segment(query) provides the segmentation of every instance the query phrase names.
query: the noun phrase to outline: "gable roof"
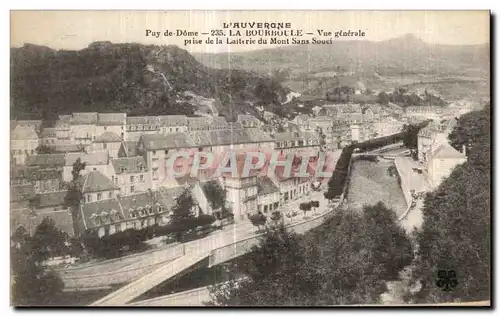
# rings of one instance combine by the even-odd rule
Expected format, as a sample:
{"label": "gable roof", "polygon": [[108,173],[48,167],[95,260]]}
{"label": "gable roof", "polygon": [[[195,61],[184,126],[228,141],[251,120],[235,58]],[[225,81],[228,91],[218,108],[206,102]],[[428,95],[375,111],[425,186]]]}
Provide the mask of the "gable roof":
{"label": "gable roof", "polygon": [[112,181],[99,171],[92,171],[82,176],[79,180],[80,186],[82,189],[82,193],[96,192],[112,190],[116,190],[120,189],[116,185],[112,183]]}
{"label": "gable roof", "polygon": [[258,194],[259,195],[264,195],[271,194],[277,192],[279,192],[279,188],[274,184],[270,178],[266,176],[262,176],[257,178]]}
{"label": "gable roof", "polygon": [[462,153],[461,153],[447,143],[442,143],[444,144],[439,145],[436,149],[432,151],[431,156],[432,154],[432,158],[443,159],[464,159],[467,157]]}
{"label": "gable roof", "polygon": [[96,112],[81,112],[77,113],[73,113],[71,119],[70,124],[76,125],[83,124],[96,124],[98,120],[98,113]]}
{"label": "gable roof", "polygon": [[13,140],[37,140],[39,139],[37,133],[33,127],[29,126],[24,127],[22,126],[16,126],[12,131],[10,136],[12,141]]}
{"label": "gable roof", "polygon": [[162,135],[157,134],[149,135],[150,134],[141,135],[140,140],[144,145],[145,149],[150,150],[163,149],[192,147],[192,145],[187,137],[186,133],[168,133],[170,134]]}
{"label": "gable roof", "polygon": [[121,147],[119,151],[119,155],[125,155],[126,157],[130,157],[137,156],[137,141],[123,141]]}
{"label": "gable roof", "polygon": [[16,185],[10,186],[10,202],[14,202],[25,201],[29,200],[35,197],[35,193],[34,186],[31,184],[26,184],[24,185]]}
{"label": "gable roof", "polygon": [[36,202],[35,206],[38,208],[43,208],[47,207],[60,206],[64,204],[64,200],[66,195],[67,195],[67,191],[54,191],[56,192],[51,192],[41,193],[36,195]]}
{"label": "gable roof", "polygon": [[136,156],[134,157],[129,157],[112,159],[111,162],[113,166],[114,170],[116,174],[127,173],[134,173],[146,171],[147,167],[143,157],[141,156]]}
{"label": "gable roof", "polygon": [[66,153],[65,166],[72,166],[76,162],[79,157],[81,161],[87,165],[107,165],[109,160],[109,155],[107,150],[102,151],[98,151],[91,153],[80,153],[82,152],[74,153]]}
{"label": "gable roof", "polygon": [[126,121],[126,113],[100,113],[99,112],[98,117],[97,125],[105,126],[116,125],[125,125]]}
{"label": "gable roof", "polygon": [[26,161],[26,165],[29,166],[38,166],[46,168],[51,167],[63,167],[65,164],[65,159],[66,155],[64,154],[37,154],[39,155],[27,156]]}
{"label": "gable roof", "polygon": [[107,223],[108,224],[123,221],[125,218],[119,202],[116,198],[112,198],[114,199],[109,199],[93,202],[81,204],[80,209],[82,216],[82,220],[84,224],[86,229],[91,229],[99,226],[93,218],[93,216],[99,216],[103,223]]}
{"label": "gable roof", "polygon": [[96,143],[116,142],[121,142],[122,140],[120,136],[119,136],[115,133],[110,131],[106,131],[99,136],[93,141]]}

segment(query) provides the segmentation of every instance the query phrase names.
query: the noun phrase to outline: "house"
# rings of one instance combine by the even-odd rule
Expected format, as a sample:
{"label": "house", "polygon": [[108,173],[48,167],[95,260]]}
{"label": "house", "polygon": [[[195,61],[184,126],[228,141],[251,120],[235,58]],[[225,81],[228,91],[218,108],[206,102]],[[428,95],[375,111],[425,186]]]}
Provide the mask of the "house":
{"label": "house", "polygon": [[98,113],[95,134],[97,135],[101,135],[107,132],[110,132],[117,135],[121,140],[125,139],[126,127],[126,120],[127,116],[126,113]]}
{"label": "house", "polygon": [[25,184],[21,185],[12,185],[10,188],[10,231],[12,235],[18,228],[22,226],[25,230],[29,232],[34,231],[34,228],[32,206],[33,200],[35,196],[35,192],[34,188],[32,184]]}
{"label": "house", "polygon": [[247,175],[243,174],[243,170],[245,158],[245,155],[238,155],[235,157],[236,165],[236,173],[235,175],[231,172],[222,173],[222,183],[227,193],[227,201],[237,221],[245,219],[250,214],[257,212],[258,209],[257,204],[258,191],[257,182],[257,173],[252,171]]}
{"label": "house", "polygon": [[118,151],[118,156],[119,158],[130,157],[138,156],[137,147],[138,144],[137,141],[123,141],[120,146],[120,148]]}
{"label": "house", "polygon": [[283,132],[279,133],[275,133],[273,136],[275,145],[274,149],[284,154],[286,154],[291,152],[295,152],[302,149],[306,149],[317,153],[320,147],[320,139],[317,133],[313,132]]}
{"label": "house", "polygon": [[219,209],[213,209],[210,201],[209,194],[210,194],[208,190],[209,186],[212,185],[220,184],[218,180],[211,180],[209,181],[199,181],[194,185],[192,190],[193,196],[196,200],[201,210],[205,214],[212,214],[215,212],[219,211]]}
{"label": "house", "polygon": [[110,158],[117,158],[119,150],[122,145],[122,138],[115,133],[110,131],[106,131],[98,136],[93,142],[91,147],[93,151],[97,151],[108,150]]}
{"label": "house", "polygon": [[27,158],[26,162],[26,166],[30,166],[32,167],[36,166],[42,169],[57,169],[62,170],[66,163],[66,154],[38,154],[40,155],[31,156]]}
{"label": "house", "polygon": [[111,199],[121,192],[118,186],[111,182],[111,180],[99,171],[91,171],[86,174],[80,177],[78,181],[80,186],[82,195],[83,203],[89,203],[94,201],[98,201],[102,200]]}
{"label": "house", "polygon": [[125,141],[136,141],[143,135],[156,135],[160,133],[160,122],[158,117],[152,116],[135,116],[131,117],[126,117],[126,126]]}
{"label": "house", "polygon": [[151,189],[151,184],[150,175],[143,156],[138,156],[134,157],[130,157],[111,159],[111,163],[115,172],[111,177],[112,182],[116,185],[120,187],[120,195],[126,195],[141,192]]}
{"label": "house", "polygon": [[71,115],[59,115],[59,119],[56,122],[54,128],[56,132],[56,135],[57,139],[70,141],[71,139],[71,129],[70,127]]}
{"label": "house", "polygon": [[39,142],[41,146],[51,147],[55,147],[56,142],[58,141],[57,134],[57,129],[55,128],[44,128],[42,132],[40,134],[40,140]]}
{"label": "house", "polygon": [[15,121],[11,121],[11,126],[16,127],[23,127],[32,128],[34,129],[36,133],[40,133],[43,122],[42,120],[13,120]]}
{"label": "house", "polygon": [[63,169],[63,180],[68,182],[72,180],[73,165],[79,158],[81,162],[86,164],[85,169],[80,172],[80,176],[86,174],[92,171],[99,171],[103,174],[110,178],[114,174],[114,170],[109,162],[110,160],[109,155],[107,150],[103,150],[90,153],[67,153],[65,157],[65,163]]}
{"label": "house", "polygon": [[449,144],[446,141],[432,148],[426,153],[427,159],[427,168],[428,179],[429,183],[433,189],[437,188],[446,177],[448,177],[456,166],[465,162],[467,159],[465,152],[459,152]]}
{"label": "house", "polygon": [[63,185],[62,173],[62,169],[60,167],[54,168],[41,168],[39,167],[31,169],[29,176],[30,181],[34,185],[35,191],[38,195],[38,193],[52,192],[60,190]]}
{"label": "house", "polygon": [[184,115],[166,115],[162,116],[157,116],[160,127],[160,133],[165,134],[169,133],[186,132],[187,130],[187,117]]}
{"label": "house", "polygon": [[98,113],[94,112],[84,112],[80,113],[73,113],[69,122],[70,134],[70,138],[77,144],[86,147],[90,146],[91,142],[96,138],[96,127],[98,119]]}
{"label": "house", "polygon": [[81,205],[81,221],[80,225],[83,230],[96,231],[99,237],[112,234],[129,229],[140,229],[157,225],[165,225],[170,222],[170,218],[176,199],[186,189],[183,187],[168,189],[162,188],[157,191],[149,191],[118,197],[116,196],[102,200]]}
{"label": "house", "polygon": [[35,195],[34,209],[35,213],[34,222],[35,227],[41,223],[46,217],[53,219],[56,227],[66,233],[71,237],[74,236],[73,218],[69,209],[64,206],[64,201],[68,191],[56,191],[52,192],[47,192]]}
{"label": "house", "polygon": [[257,202],[259,211],[264,213],[271,212],[275,211],[280,205],[280,190],[267,176],[257,177],[258,196],[258,200]]}
{"label": "house", "polygon": [[14,164],[25,164],[26,158],[30,156],[36,155],[36,150],[39,145],[39,138],[35,129],[31,126],[17,126],[11,131],[10,142],[10,151],[12,160]]}

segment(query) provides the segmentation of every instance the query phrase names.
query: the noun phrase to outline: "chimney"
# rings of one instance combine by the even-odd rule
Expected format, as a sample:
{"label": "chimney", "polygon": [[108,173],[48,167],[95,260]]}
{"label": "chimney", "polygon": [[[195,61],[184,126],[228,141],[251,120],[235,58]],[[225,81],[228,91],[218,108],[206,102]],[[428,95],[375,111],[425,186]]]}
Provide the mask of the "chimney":
{"label": "chimney", "polygon": [[465,156],[466,154],[466,148],[465,144],[463,145],[462,146],[462,152]]}

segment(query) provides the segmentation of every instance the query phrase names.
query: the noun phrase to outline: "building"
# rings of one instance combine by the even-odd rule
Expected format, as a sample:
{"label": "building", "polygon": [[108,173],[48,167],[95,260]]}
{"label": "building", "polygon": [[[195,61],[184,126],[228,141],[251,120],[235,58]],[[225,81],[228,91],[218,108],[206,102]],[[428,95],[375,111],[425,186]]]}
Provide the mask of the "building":
{"label": "building", "polygon": [[267,176],[257,177],[258,195],[258,210],[263,213],[273,212],[273,211],[277,210],[280,205],[280,190]]}
{"label": "building", "polygon": [[431,147],[431,149],[426,153],[427,159],[426,166],[427,164],[427,168],[428,179],[429,183],[433,189],[438,187],[445,178],[449,176],[455,167],[460,164],[464,163],[467,159],[465,152],[460,152],[458,151],[446,142],[445,142],[435,147]]}
{"label": "building", "polygon": [[45,218],[51,218],[54,222],[56,227],[66,233],[70,237],[74,237],[74,231],[73,218],[69,208],[64,206],[64,201],[68,191],[55,191],[51,192],[47,192],[36,195],[34,205],[34,212],[35,214],[33,219],[34,227],[38,226]]}
{"label": "building", "polygon": [[160,123],[158,117],[150,116],[136,116],[132,117],[126,117],[126,126],[125,141],[138,141],[142,135],[156,135],[160,133]]}
{"label": "building", "polygon": [[184,115],[167,115],[163,116],[158,116],[158,120],[160,125],[160,131],[162,134],[182,132],[187,132],[187,117]]}
{"label": "building", "polygon": [[97,134],[96,131],[96,127],[98,119],[98,113],[93,112],[83,113],[73,113],[71,118],[69,122],[70,136],[71,140],[75,142],[78,145],[80,145],[86,148],[91,145],[92,141],[96,138]]}
{"label": "building", "polygon": [[84,175],[90,172],[94,171],[98,171],[110,178],[114,173],[113,168],[110,163],[110,158],[107,150],[106,150],[89,153],[67,153],[65,157],[65,163],[63,169],[63,180],[67,182],[71,181],[73,177],[72,174],[74,164],[79,158],[81,162],[86,164],[85,169],[80,171],[80,175]]}
{"label": "building", "polygon": [[287,154],[292,152],[296,152],[300,150],[306,149],[313,152],[318,153],[320,146],[320,139],[317,133],[313,132],[282,132],[280,133],[276,133],[273,135],[274,141],[274,149],[282,154]]}
{"label": "building", "polygon": [[192,192],[193,196],[196,200],[202,212],[205,214],[213,215],[215,211],[216,212],[220,211],[220,209],[213,209],[212,204],[210,201],[209,193],[209,185],[219,185],[223,188],[219,181],[215,179],[216,180],[204,181],[200,181],[196,183],[193,187]]}
{"label": "building", "polygon": [[112,182],[120,188],[120,195],[126,195],[141,192],[151,189],[151,181],[147,166],[142,156],[138,156],[134,157],[130,157],[111,159],[111,163],[115,172],[111,177]]}
{"label": "building", "polygon": [[13,164],[25,164],[26,158],[30,156],[36,155],[36,150],[39,145],[39,138],[35,129],[31,126],[17,126],[11,131],[10,142],[10,151]]}
{"label": "building", "polygon": [[119,136],[120,140],[125,139],[126,127],[126,120],[127,116],[126,113],[98,113],[97,121],[96,125],[95,134],[98,135],[102,135],[107,132],[112,133]]}
{"label": "building", "polygon": [[243,174],[243,170],[245,158],[245,155],[238,155],[235,160],[237,165],[236,168],[237,174],[233,174],[228,172],[222,174],[222,183],[227,193],[227,201],[237,221],[245,219],[249,215],[257,212],[258,209],[257,204],[258,193],[257,180],[257,172],[251,172],[247,175]]}
{"label": "building", "polygon": [[44,128],[42,132],[41,131],[39,139],[40,137],[39,145],[53,148],[58,141],[57,134],[57,129],[55,128]]}
{"label": "building", "polygon": [[117,134],[111,131],[105,131],[94,140],[91,147],[93,151],[99,151],[108,150],[110,158],[118,158],[118,153],[122,144],[122,138]]}

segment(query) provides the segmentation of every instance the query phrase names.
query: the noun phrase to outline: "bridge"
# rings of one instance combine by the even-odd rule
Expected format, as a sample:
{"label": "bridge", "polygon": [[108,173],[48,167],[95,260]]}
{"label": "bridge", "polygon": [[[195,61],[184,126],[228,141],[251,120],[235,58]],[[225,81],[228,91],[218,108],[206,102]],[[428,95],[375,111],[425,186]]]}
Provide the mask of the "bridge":
{"label": "bridge", "polygon": [[[187,271],[197,265],[205,264],[211,267],[230,260],[249,252],[252,246],[258,244],[261,234],[250,233],[245,237],[236,238],[237,235],[235,231],[228,230],[224,235],[215,235],[186,244],[185,249],[185,254],[175,259],[164,264],[160,267],[135,280],[95,302],[89,306],[118,306],[125,305],[151,289]],[[322,192],[318,192],[319,196],[315,199],[321,200],[318,214],[313,214],[313,217],[296,223],[289,223],[286,227],[290,230],[300,234],[304,233],[322,224],[332,212],[335,208],[329,208],[327,202],[322,195]]]}

